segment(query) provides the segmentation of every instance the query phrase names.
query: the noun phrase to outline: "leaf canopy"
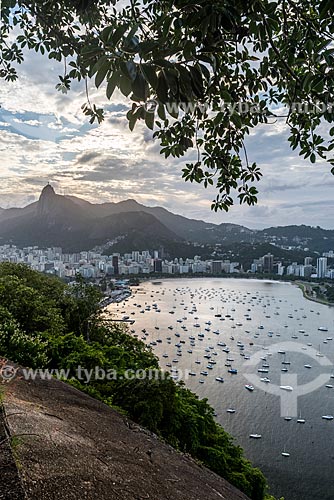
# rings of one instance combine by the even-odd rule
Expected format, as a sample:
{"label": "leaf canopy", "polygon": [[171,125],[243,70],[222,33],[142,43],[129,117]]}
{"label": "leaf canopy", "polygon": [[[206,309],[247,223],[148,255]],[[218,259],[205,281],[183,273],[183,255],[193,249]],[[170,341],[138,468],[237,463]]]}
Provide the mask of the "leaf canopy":
{"label": "leaf canopy", "polygon": [[[92,78],[97,88],[105,84],[106,100],[111,99],[116,88],[133,102],[127,116],[131,130],[141,119],[160,142],[162,155],[180,158],[193,149],[195,160],[185,164],[182,177],[187,181],[216,186],[217,194],[211,208],[228,210],[235,200],[252,205],[257,201],[257,184],[262,174],[256,163],[248,161],[244,138],[258,125],[284,119],[289,131],[289,145],[312,163],[319,159],[327,160],[334,175],[334,160],[331,153],[334,148],[333,104],[334,100],[334,3],[330,0],[226,0],[111,0],[38,0],[32,1],[2,0],[0,42],[0,77],[13,82],[18,76],[17,64],[23,63],[23,48],[29,48],[58,61],[69,60],[56,88],[64,93],[71,89],[71,81]],[[89,99],[82,109],[92,122],[103,120],[103,110],[91,104]]]}

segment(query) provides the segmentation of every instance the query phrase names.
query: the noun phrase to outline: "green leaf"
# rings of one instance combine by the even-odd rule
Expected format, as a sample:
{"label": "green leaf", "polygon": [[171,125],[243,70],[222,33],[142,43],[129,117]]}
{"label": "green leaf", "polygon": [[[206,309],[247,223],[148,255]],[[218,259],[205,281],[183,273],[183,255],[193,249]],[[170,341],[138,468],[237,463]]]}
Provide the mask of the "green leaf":
{"label": "green leaf", "polygon": [[144,77],[154,90],[156,90],[158,82],[158,79],[156,71],[156,66],[154,66],[150,64],[141,64],[140,68],[141,68]]}
{"label": "green leaf", "polygon": [[108,81],[106,93],[107,98],[109,99],[111,98],[113,93],[114,93],[115,88],[119,85],[119,81],[120,77],[119,73],[116,69]]}
{"label": "green leaf", "polygon": [[192,60],[194,57],[195,52],[196,54],[196,44],[190,40],[187,40],[184,46],[183,51],[184,58],[187,60]]}
{"label": "green leaf", "polygon": [[312,91],[321,93],[324,89],[324,79],[323,75],[317,75],[312,81]]}
{"label": "green leaf", "polygon": [[92,76],[96,74],[103,65],[107,62],[108,62],[108,58],[104,55],[103,56],[99,58],[95,64],[93,66],[90,71],[90,75]]}
{"label": "green leaf", "polygon": [[125,61],[127,62],[121,61],[120,64],[120,68],[124,76],[128,78],[129,80],[133,81],[136,79],[137,73],[137,65],[132,61]]}
{"label": "green leaf", "polygon": [[308,72],[304,77],[303,81],[302,82],[303,91],[304,89],[307,93],[311,88],[312,84],[312,79],[313,81],[314,76],[312,73]]}
{"label": "green leaf", "polygon": [[202,74],[198,67],[194,66],[196,67],[189,67],[190,71],[192,80],[192,87],[194,92],[198,98],[204,97],[203,96],[204,92],[203,79]]}
{"label": "green leaf", "polygon": [[168,88],[165,76],[163,71],[162,70],[158,76],[158,81],[156,90],[158,98],[162,103],[167,103],[168,99]]}
{"label": "green leaf", "polygon": [[240,115],[234,111],[232,115],[231,116],[231,120],[234,125],[239,129],[242,128],[243,123],[242,122]]}
{"label": "green leaf", "polygon": [[145,123],[148,128],[152,130],[153,130],[154,126],[154,113],[152,112],[146,112],[145,115]]}
{"label": "green leaf", "polygon": [[115,46],[120,40],[126,32],[128,28],[128,25],[120,25],[111,36],[110,38],[110,42]]}
{"label": "green leaf", "polygon": [[158,109],[157,107],[157,112],[160,119],[164,121],[166,120],[166,115],[165,108],[163,104],[159,104]]}
{"label": "green leaf", "polygon": [[131,82],[128,78],[123,75],[120,75],[119,86],[120,89],[123,95],[127,96],[131,93],[132,89]]}
{"label": "green leaf", "polygon": [[113,26],[107,26],[107,27],[103,29],[100,35],[101,40],[106,44],[107,44],[110,36],[113,30]]}
{"label": "green leaf", "polygon": [[144,78],[141,73],[138,73],[135,80],[132,83],[131,87],[134,94],[138,99],[143,101],[146,100],[148,92],[148,86],[145,79]]}
{"label": "green leaf", "polygon": [[110,69],[110,62],[108,61],[107,60],[99,70],[96,75],[95,80],[95,84],[98,89],[104,80],[107,74]]}

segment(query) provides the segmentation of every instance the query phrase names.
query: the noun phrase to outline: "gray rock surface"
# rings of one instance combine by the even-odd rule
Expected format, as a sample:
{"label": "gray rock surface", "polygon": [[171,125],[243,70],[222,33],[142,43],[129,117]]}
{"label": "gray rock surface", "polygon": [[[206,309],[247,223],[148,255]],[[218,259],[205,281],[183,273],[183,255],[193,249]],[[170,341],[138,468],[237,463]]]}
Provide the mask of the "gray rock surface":
{"label": "gray rock surface", "polygon": [[[15,458],[27,500],[61,499],[72,500],[96,499],[108,500],[248,500],[246,496],[220,477],[198,464],[188,456],[181,454],[162,442],[153,434],[137,425],[109,407],[68,385],[54,379],[47,381],[39,380],[27,381],[20,377],[20,371],[15,380],[5,385],[3,405],[10,434],[16,437]],[[8,469],[15,476],[5,475],[0,470],[0,500],[14,500],[23,498],[19,478],[12,461]],[[3,455],[5,448],[0,445],[0,466],[4,466]],[[13,496],[1,495],[7,489],[13,488]]]}

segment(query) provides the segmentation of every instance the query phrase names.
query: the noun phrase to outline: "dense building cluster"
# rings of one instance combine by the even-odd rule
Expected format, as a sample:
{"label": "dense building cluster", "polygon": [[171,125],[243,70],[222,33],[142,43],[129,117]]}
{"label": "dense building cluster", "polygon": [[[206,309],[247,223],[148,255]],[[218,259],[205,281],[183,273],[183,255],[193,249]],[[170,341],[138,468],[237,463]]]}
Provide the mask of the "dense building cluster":
{"label": "dense building cluster", "polygon": [[275,262],[273,254],[267,254],[259,259],[255,259],[251,265],[250,272],[255,273],[262,273],[275,274],[281,276],[285,275],[290,276],[296,276],[304,278],[325,278],[334,279],[334,269],[330,269],[328,265],[328,258],[334,258],[334,251],[326,252],[322,257],[317,258],[314,264],[312,257],[305,257],[302,264],[295,262],[290,263],[289,265],[285,266],[279,261]]}
{"label": "dense building cluster", "polygon": [[2,245],[0,249],[0,262],[24,263],[35,270],[56,275],[62,278],[70,278],[79,273],[86,278],[101,278],[105,276],[163,274],[177,275],[196,274],[209,274],[214,275],[246,272],[260,274],[293,275],[307,278],[313,277],[334,279],[334,269],[329,269],[328,260],[334,252],[328,252],[324,257],[319,257],[313,266],[312,257],[306,257],[303,264],[293,262],[286,266],[275,260],[273,254],[267,254],[260,258],[254,260],[249,269],[243,269],[239,262],[233,262],[229,260],[202,260],[200,256],[196,256],[192,259],[177,258],[170,260],[161,257],[161,251],[134,251],[130,253],[105,255],[97,251],[83,251],[75,253],[63,253],[62,248],[56,247],[42,249],[36,246],[21,248],[14,245]]}

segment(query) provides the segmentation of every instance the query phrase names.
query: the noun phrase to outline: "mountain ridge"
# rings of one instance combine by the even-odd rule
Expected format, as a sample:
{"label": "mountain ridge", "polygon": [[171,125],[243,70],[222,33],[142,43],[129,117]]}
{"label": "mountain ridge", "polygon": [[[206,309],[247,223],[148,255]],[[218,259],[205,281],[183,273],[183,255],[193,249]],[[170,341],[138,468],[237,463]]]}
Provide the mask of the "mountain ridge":
{"label": "mountain ridge", "polygon": [[240,243],[255,244],[269,243],[274,245],[323,252],[334,248],[334,231],[305,225],[297,225],[270,227],[261,230],[249,228],[238,224],[226,223],[217,224],[189,218],[173,213],[162,207],[148,207],[132,199],[115,202],[93,203],[75,196],[57,194],[49,183],[43,189],[38,201],[21,208],[0,209],[0,244],[10,243],[18,245],[61,246],[67,251],[89,250],[96,246],[107,245],[110,251],[126,252],[133,250],[156,249],[163,246],[170,256],[190,256],[203,253],[202,247],[206,249]]}

